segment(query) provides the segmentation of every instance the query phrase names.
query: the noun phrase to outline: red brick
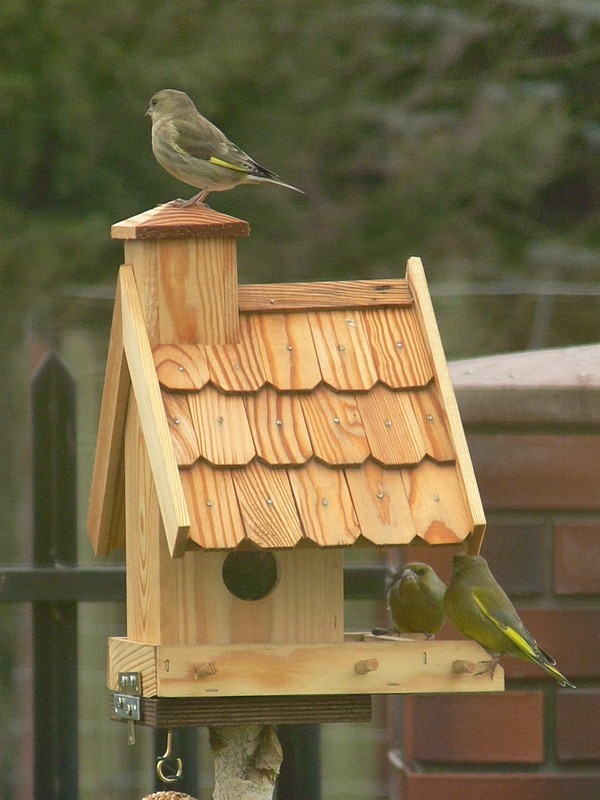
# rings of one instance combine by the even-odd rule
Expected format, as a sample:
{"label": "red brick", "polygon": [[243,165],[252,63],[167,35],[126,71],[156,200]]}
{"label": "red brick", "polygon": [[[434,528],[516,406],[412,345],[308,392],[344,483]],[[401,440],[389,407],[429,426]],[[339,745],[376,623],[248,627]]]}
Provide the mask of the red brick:
{"label": "red brick", "polygon": [[398,771],[398,795],[401,800],[464,800],[597,800],[600,796],[600,772],[582,773],[569,772],[564,774],[550,773],[489,773],[467,774],[439,773],[433,774],[408,772],[404,769]]}
{"label": "red brick", "polygon": [[542,763],[544,759],[543,746],[544,718],[544,696],[542,692],[508,692],[498,695],[456,695],[412,696],[405,699],[405,755],[413,762],[467,763]]}
{"label": "red brick", "polygon": [[524,524],[502,524],[491,522],[488,526],[483,542],[482,555],[486,558],[495,577],[510,596],[533,596],[543,593],[545,580],[544,557],[546,549],[545,544],[547,536],[544,525]]}
{"label": "red brick", "polygon": [[600,761],[600,690],[589,689],[575,692],[559,691],[556,700],[556,755],[559,760],[565,762],[592,760]]}
{"label": "red brick", "polygon": [[[519,615],[540,646],[556,659],[559,670],[576,684],[578,678],[592,678],[600,676],[600,608],[530,609],[518,608]],[[532,678],[543,678],[546,674],[541,668],[520,659],[507,657],[502,660],[502,665],[505,669],[507,678],[525,677]]]}
{"label": "red brick", "polygon": [[467,437],[483,502],[485,509],[598,509],[600,505],[600,493],[598,489],[598,476],[600,472],[600,436],[588,435],[475,435]]}
{"label": "red brick", "polygon": [[586,522],[557,524],[555,530],[554,591],[558,594],[600,594],[600,520],[594,522]]}

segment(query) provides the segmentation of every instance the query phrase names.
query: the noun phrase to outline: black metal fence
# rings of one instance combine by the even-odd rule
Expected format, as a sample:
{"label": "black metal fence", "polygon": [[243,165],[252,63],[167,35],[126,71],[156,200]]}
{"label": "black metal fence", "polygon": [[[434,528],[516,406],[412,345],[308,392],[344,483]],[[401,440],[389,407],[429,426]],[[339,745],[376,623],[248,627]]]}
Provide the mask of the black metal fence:
{"label": "black metal fence", "polygon": [[[31,566],[0,567],[0,603],[31,603],[33,611],[33,732],[34,794],[36,800],[77,800],[79,793],[78,736],[78,604],[84,602],[125,602],[125,569],[123,565],[79,567],[77,557],[76,389],[74,381],[58,354],[50,353],[35,372],[32,383],[33,557]],[[320,793],[319,725],[291,725],[280,727],[279,735],[284,751],[284,760],[276,791],[279,800],[318,800]],[[383,566],[350,566],[345,569],[345,599],[376,599],[384,596],[387,573]],[[174,732],[174,750],[186,766],[176,790],[195,795],[198,791],[198,737],[196,729],[184,728]],[[164,751],[165,733],[157,730],[155,737],[155,754],[157,759]],[[147,765],[157,789],[164,788],[156,776],[155,761]]]}

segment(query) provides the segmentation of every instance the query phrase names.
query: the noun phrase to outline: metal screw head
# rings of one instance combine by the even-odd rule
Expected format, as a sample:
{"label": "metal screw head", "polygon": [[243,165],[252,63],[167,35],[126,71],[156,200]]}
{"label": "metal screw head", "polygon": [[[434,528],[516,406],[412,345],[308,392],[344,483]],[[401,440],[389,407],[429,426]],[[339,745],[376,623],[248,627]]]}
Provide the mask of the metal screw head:
{"label": "metal screw head", "polygon": [[178,418],[173,418],[173,421],[175,425],[179,425],[180,423],[180,419]]}
{"label": "metal screw head", "polygon": [[432,414],[427,414],[426,417],[427,420],[431,422],[434,418]]}
{"label": "metal screw head", "polygon": [[216,420],[218,424],[222,424],[224,421],[224,420],[223,416],[219,415]]}
{"label": "metal screw head", "polygon": [[378,491],[376,496],[377,496],[378,499],[383,499],[384,495],[385,494],[381,491]]}
{"label": "metal screw head", "polygon": [[185,370],[185,369],[181,364],[180,366],[179,364],[178,369],[180,372],[184,372]]}
{"label": "metal screw head", "polygon": [[403,347],[403,342],[399,341],[397,341],[396,345],[398,349],[402,349]]}
{"label": "metal screw head", "polygon": [[329,500],[325,498],[323,498],[322,501],[321,500],[323,506],[326,507],[329,505]]}
{"label": "metal screw head", "polygon": [[266,500],[267,505],[271,505],[271,507],[274,503],[273,499],[270,497],[269,496]]}
{"label": "metal screw head", "polygon": [[384,422],[385,426],[389,428],[392,427],[393,422],[389,419],[386,419]]}
{"label": "metal screw head", "polygon": [[209,498],[206,502],[207,507],[211,508],[213,505],[213,501],[210,499]]}
{"label": "metal screw head", "polygon": [[333,418],[333,422],[336,424],[339,424],[340,422],[340,418],[336,416],[336,417]]}
{"label": "metal screw head", "polygon": [[337,347],[337,349],[341,352],[345,351],[345,346],[342,344],[338,344]]}
{"label": "metal screw head", "polygon": [[283,421],[280,419],[276,419],[276,424],[277,426],[281,426],[283,425]]}

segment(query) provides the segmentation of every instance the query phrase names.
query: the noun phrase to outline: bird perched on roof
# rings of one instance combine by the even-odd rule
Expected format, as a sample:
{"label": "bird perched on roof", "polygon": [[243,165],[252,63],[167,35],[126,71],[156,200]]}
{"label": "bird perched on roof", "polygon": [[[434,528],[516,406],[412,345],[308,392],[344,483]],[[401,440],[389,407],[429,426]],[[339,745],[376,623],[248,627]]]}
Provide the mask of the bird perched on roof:
{"label": "bird perched on roof", "polygon": [[159,164],[170,174],[181,181],[202,190],[187,201],[175,201],[177,205],[189,206],[195,203],[203,203],[210,192],[228,190],[240,184],[251,183],[271,183],[300,192],[297,188],[285,183],[274,173],[258,164],[229,139],[214,125],[199,113],[190,97],[183,92],[171,89],[163,89],[152,96],[147,113],[152,119],[152,150]]}
{"label": "bird perched on roof", "polygon": [[485,559],[478,555],[458,554],[454,556],[452,577],[444,598],[444,606],[448,617],[457,629],[469,638],[477,642],[491,655],[492,659],[488,666],[480,672],[490,671],[492,675],[502,655],[515,656],[538,665],[548,672],[560,686],[576,687],[557,670],[555,660],[542,650],[519,617],[511,601],[493,576]]}
{"label": "bird perched on roof", "polygon": [[388,592],[388,606],[397,632],[425,633],[428,638],[432,638],[442,627],[446,620],[443,602],[446,586],[428,564],[417,562],[412,562],[405,565],[403,570],[393,583]]}

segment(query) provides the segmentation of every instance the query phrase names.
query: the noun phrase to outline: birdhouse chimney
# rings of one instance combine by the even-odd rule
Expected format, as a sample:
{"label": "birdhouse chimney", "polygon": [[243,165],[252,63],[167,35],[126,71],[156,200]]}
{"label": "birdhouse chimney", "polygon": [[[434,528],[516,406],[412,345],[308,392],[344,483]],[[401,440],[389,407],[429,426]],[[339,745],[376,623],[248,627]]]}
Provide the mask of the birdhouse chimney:
{"label": "birdhouse chimney", "polygon": [[132,266],[146,324],[150,344],[230,344],[239,339],[237,267],[235,238],[249,235],[249,226],[246,222],[215,212],[204,206],[180,209],[169,206],[158,207],[111,226],[112,239],[124,239],[125,262]]}

